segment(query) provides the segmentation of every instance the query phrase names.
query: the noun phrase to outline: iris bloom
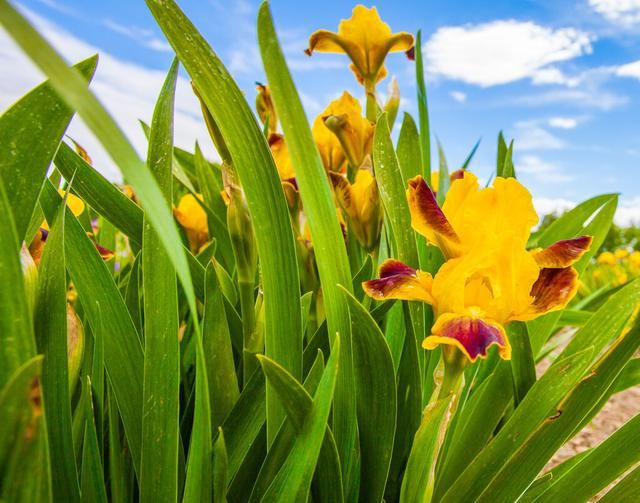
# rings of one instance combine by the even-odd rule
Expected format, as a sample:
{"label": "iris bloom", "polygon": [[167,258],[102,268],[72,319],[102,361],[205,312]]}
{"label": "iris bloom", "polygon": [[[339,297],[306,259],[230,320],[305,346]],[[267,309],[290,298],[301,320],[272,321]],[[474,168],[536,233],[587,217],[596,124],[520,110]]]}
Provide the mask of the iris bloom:
{"label": "iris bloom", "polygon": [[278,120],[275,108],[268,86],[256,82],[256,89],[258,93],[256,97],[256,109],[260,119],[263,124],[268,124],[268,128],[270,132],[276,132]]}
{"label": "iris bloom", "polygon": [[387,75],[387,71],[384,65],[384,60],[389,52],[408,52],[413,48],[414,42],[413,36],[409,33],[403,32],[393,34],[389,26],[381,20],[375,6],[369,9],[361,5],[357,5],[353,10],[351,19],[340,21],[337,33],[326,30],[318,30],[310,36],[308,49],[304,52],[311,56],[313,52],[338,53],[343,53],[348,55],[352,62],[350,67],[359,82],[367,87],[372,87]]}
{"label": "iris bloom", "polygon": [[337,200],[340,206],[346,214],[352,229],[358,241],[367,252],[373,251],[378,244],[382,225],[383,212],[376,181],[372,174],[367,169],[359,169],[356,175],[355,181],[352,185],[345,176],[335,173],[329,173],[333,184]]}
{"label": "iris bloom", "polygon": [[545,249],[525,250],[531,229],[538,221],[530,193],[515,179],[496,178],[492,188],[479,189],[477,178],[469,172],[464,172],[463,177],[453,181],[442,208],[438,206],[433,192],[419,175],[411,180],[407,191],[413,228],[441,249],[447,260],[434,277],[428,273],[416,270],[395,260],[385,260],[380,269],[380,278],[363,283],[365,293],[376,299],[395,299],[423,301],[433,306],[436,320],[431,333],[423,342],[423,348],[430,349],[443,345],[458,347],[470,361],[486,357],[489,346],[497,345],[501,358],[510,359],[511,349],[504,327],[512,320],[528,321],[546,313],[564,308],[574,295],[578,286],[577,272],[572,266],[589,248],[592,237],[585,236],[559,242]]}
{"label": "iris bloom", "polygon": [[[332,101],[322,115],[322,120],[326,129],[335,136],[346,158],[351,166],[356,169],[370,163],[370,156],[373,138],[374,126],[369,120],[362,116],[362,110],[359,101],[345,91],[339,99]],[[335,140],[329,144],[325,132],[319,137],[324,143],[319,143],[319,149],[324,163],[333,166],[339,163],[339,159],[325,161],[325,157],[336,156],[335,151],[336,147]],[[316,134],[321,131],[319,123],[314,128]],[[315,140],[318,142],[318,135]],[[340,171],[333,169],[332,171]]]}
{"label": "iris bloom", "polygon": [[[193,194],[186,194],[180,200],[177,208],[173,210],[175,218],[184,230],[192,252],[198,252],[209,239],[208,230],[208,224],[206,212],[198,202]],[[203,201],[202,194],[197,194],[198,200]]]}
{"label": "iris bloom", "polygon": [[299,199],[298,188],[295,178],[295,173],[286,142],[284,136],[276,133],[270,133],[268,141],[274,159],[287,201],[288,206],[293,215],[298,213],[300,200]]}

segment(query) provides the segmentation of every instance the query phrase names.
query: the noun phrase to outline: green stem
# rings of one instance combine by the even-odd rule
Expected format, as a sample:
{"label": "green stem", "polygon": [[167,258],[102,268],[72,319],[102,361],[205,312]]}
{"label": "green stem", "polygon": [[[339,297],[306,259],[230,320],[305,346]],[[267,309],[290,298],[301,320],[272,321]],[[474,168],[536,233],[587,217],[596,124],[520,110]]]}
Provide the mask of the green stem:
{"label": "green stem", "polygon": [[254,287],[253,282],[239,281],[239,292],[241,313],[243,329],[243,380],[246,385],[257,365],[257,361],[252,355],[260,349],[251,347],[251,341],[255,327]]}
{"label": "green stem", "polygon": [[366,96],[366,116],[368,120],[374,123],[377,121],[378,107],[375,90],[375,83],[367,81],[366,80],[364,84]]}

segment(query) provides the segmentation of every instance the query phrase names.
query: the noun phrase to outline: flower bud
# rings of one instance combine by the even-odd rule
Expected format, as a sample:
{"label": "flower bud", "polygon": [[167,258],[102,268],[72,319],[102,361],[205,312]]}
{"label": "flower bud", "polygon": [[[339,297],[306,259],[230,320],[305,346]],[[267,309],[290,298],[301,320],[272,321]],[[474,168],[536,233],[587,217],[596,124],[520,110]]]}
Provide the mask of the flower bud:
{"label": "flower bud", "polygon": [[82,323],[71,303],[67,303],[67,346],[68,368],[69,386],[70,392],[72,395],[78,379],[83,360],[85,341],[85,335]]}
{"label": "flower bud", "polygon": [[253,282],[255,278],[255,274],[257,265],[257,251],[251,219],[244,195],[240,187],[234,184],[230,184],[226,188],[229,199],[229,203],[227,209],[227,225],[231,240],[234,253],[236,260],[239,282]]}
{"label": "flower bud", "polygon": [[30,310],[33,314],[35,308],[38,291],[38,272],[36,264],[32,256],[24,243],[23,242],[20,252],[20,258],[25,285],[25,289],[27,301]]}

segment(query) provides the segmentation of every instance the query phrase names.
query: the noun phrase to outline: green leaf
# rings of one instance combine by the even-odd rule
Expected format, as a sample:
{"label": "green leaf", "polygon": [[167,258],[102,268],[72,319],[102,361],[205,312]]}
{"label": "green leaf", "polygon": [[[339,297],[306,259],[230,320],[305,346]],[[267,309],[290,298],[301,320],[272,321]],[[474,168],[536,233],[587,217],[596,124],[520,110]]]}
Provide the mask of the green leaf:
{"label": "green leaf", "polygon": [[325,303],[329,340],[332,344],[335,334],[340,334],[344,343],[333,414],[336,442],[341,456],[345,485],[349,488],[354,488],[356,435],[355,426],[355,409],[353,401],[353,374],[348,310],[338,285],[344,285],[351,289],[351,273],[341,230],[336,215],[330,187],[301,103],[282,53],[273,24],[268,4],[264,1],[258,13],[258,39],[262,58],[273,99],[283,128],[305,211],[309,223]]}
{"label": "green leaf", "polygon": [[223,433],[221,428],[219,428],[217,437],[214,443],[213,450],[213,503],[226,503],[227,501],[226,495],[227,489],[228,458]]}
{"label": "green leaf", "polygon": [[[27,226],[36,206],[38,196],[48,169],[58,146],[73,116],[73,112],[57,94],[50,82],[45,82],[29,92],[0,116],[0,145],[4,145],[0,153],[0,178],[4,179],[5,188],[13,214],[19,241],[32,236],[26,236]],[[98,57],[93,56],[75,65],[85,87],[95,71]]]}
{"label": "green leaf", "polygon": [[392,455],[396,424],[396,390],[395,375],[391,353],[382,332],[366,310],[352,295],[345,291],[350,313],[354,361],[354,370],[361,457],[361,480],[365,482],[360,487],[360,501],[382,501]]}
{"label": "green leaf", "polygon": [[618,377],[616,381],[613,393],[618,393],[640,384],[640,358],[634,358],[627,363]]}
{"label": "green leaf", "polygon": [[[87,88],[85,79],[79,72],[67,66],[62,58],[7,0],[0,0],[0,22],[21,48],[50,80],[51,85],[70,107],[76,110],[85,123],[101,142],[107,152],[121,170],[124,176],[133,187],[147,214],[149,222],[156,231],[175,268],[184,290],[191,313],[196,313],[196,301],[187,260],[170,210],[154,178],[116,123],[93,94]],[[131,407],[142,407],[139,402]],[[133,455],[135,460],[139,455],[139,451]]]}
{"label": "green leaf", "polygon": [[4,184],[0,178],[0,237],[0,285],[4,285],[0,290],[0,389],[6,384],[14,372],[34,356],[36,352],[32,317],[27,300],[23,275],[19,254],[20,244]]}
{"label": "green leaf", "polygon": [[[189,73],[200,96],[218,126],[231,155],[244,190],[254,229],[261,265],[262,283],[264,294],[266,354],[281,364],[298,378],[302,372],[302,333],[300,311],[300,296],[294,237],[284,194],[270,150],[242,93],[218,57],[174,1],[146,0],[148,6],[184,66]],[[282,410],[270,406],[268,427],[274,434],[282,419]]]}
{"label": "green leaf", "polygon": [[[62,143],[55,158],[55,164],[67,180],[73,180],[74,191],[94,209],[108,220],[116,227],[129,237],[133,244],[139,247],[142,243],[143,225],[143,210],[127,197],[81,158],[66,144]],[[189,267],[198,299],[204,300],[204,268],[186,247],[182,247],[187,257]]]}
{"label": "green leaf", "polygon": [[[53,221],[39,267],[39,287],[38,304],[35,319],[35,328],[40,350],[44,356],[42,371],[42,383],[49,443],[52,477],[55,482],[52,487],[54,498],[59,501],[80,502],[80,490],[73,446],[68,367],[67,326],[68,308],[66,299],[67,291],[64,245],[64,220],[65,204],[60,204]],[[75,337],[83,337],[80,333]]]}
{"label": "green leaf", "polygon": [[581,377],[591,360],[593,352],[590,348],[556,362],[535,384],[507,422],[488,446],[481,451],[448,489],[440,501],[450,503],[464,501],[473,501],[486,488],[490,481],[501,468],[511,461],[523,442],[543,423],[553,416],[557,404]]}
{"label": "green leaf", "polygon": [[415,56],[417,96],[419,116],[420,134],[422,174],[424,179],[429,183],[431,175],[430,129],[425,80],[425,71],[423,65],[423,56],[421,40],[421,31],[418,29],[414,50]]}
{"label": "green leaf", "polygon": [[590,450],[586,455],[567,472],[555,480],[545,492],[540,495],[536,501],[587,501],[612,482],[619,476],[634,465],[640,460],[640,450],[629,446],[637,446],[640,441],[640,415],[636,415],[595,448]]}
{"label": "green leaf", "polygon": [[[91,241],[80,224],[71,212],[65,212],[64,220],[65,238],[65,253],[68,271],[77,290],[85,312],[90,322],[97,325],[96,330],[104,329],[104,357],[106,368],[113,386],[115,396],[121,415],[134,464],[139,470],[141,439],[143,375],[143,353],[137,332],[118,289],[113,280],[110,272]],[[60,197],[51,184],[47,182],[39,199],[48,221],[54,221],[54,212]]]}
{"label": "green leaf", "polygon": [[[437,141],[437,146],[439,162],[439,174],[438,178],[439,180],[438,187],[433,187],[433,190],[437,190],[437,196],[438,202],[441,206],[444,203],[445,197],[448,190],[450,181],[449,176],[449,170],[443,148],[439,141]],[[430,184],[430,179],[428,183]]]}
{"label": "green leaf", "polygon": [[599,503],[636,503],[638,495],[640,492],[640,467],[637,467],[619,482],[601,498],[599,499]]}
{"label": "green leaf", "polygon": [[82,484],[82,501],[88,503],[108,503],[104,479],[103,468],[101,462],[101,455],[98,443],[92,400],[91,383],[88,376],[83,382],[83,387],[86,387],[88,399],[83,402],[85,409],[85,424],[83,448],[82,463],[82,472],[81,476]]}
{"label": "green leaf", "polygon": [[446,423],[446,414],[451,402],[451,398],[444,398],[429,405],[423,414],[421,424],[415,436],[413,446],[408,460],[400,497],[400,503],[426,502],[430,501],[433,491],[435,464],[438,453],[440,439],[443,433],[442,429]]}
{"label": "green leaf", "polygon": [[[269,489],[263,500],[276,502],[293,501],[307,501],[314,471],[318,460],[325,436],[336,381],[340,351],[340,335],[335,335],[334,347],[313,399],[313,404],[310,411],[306,414],[298,432],[296,439],[289,455]],[[279,378],[272,381],[277,396],[284,403],[292,403],[293,396],[301,396],[294,388],[300,389],[300,385],[296,383],[292,388],[290,379]],[[270,366],[270,370],[281,374],[286,371],[275,363],[265,358],[260,358],[264,369]],[[267,378],[273,379],[273,372],[270,372]]]}
{"label": "green leaf", "polygon": [[467,169],[477,150],[481,142],[481,137],[476,143],[463,163],[460,169],[466,170]]}
{"label": "green leaf", "polygon": [[513,161],[513,151],[514,141],[512,140],[509,145],[508,149],[506,151],[504,159],[504,164],[500,173],[498,176],[506,178],[515,178],[515,171]]}
{"label": "green leaf", "polygon": [[453,430],[448,432],[451,438],[447,443],[446,459],[439,461],[439,471],[435,491],[435,500],[438,501],[444,493],[475,457],[487,444],[492,437],[512,398],[511,375],[509,362],[501,361],[489,378],[485,379],[472,394],[462,410],[458,410],[458,419]]}
{"label": "green leaf", "polygon": [[205,307],[203,325],[203,340],[210,390],[210,399],[212,410],[212,426],[216,429],[221,425],[238,400],[239,394],[239,387],[235,368],[230,334],[225,313],[221,289],[214,265],[210,264],[206,271],[206,286]]}
{"label": "green leaf", "polygon": [[[576,384],[569,394],[547,411],[548,418],[538,426],[497,474],[490,483],[483,486],[484,491],[478,500],[483,502],[516,500],[526,489],[558,449],[571,438],[577,428],[597,412],[596,406],[606,394],[608,389],[624,365],[632,356],[640,344],[640,324],[627,334],[617,340],[595,366],[591,368],[587,375]],[[547,373],[553,372],[560,365],[557,361]],[[513,419],[520,409],[516,409]]]}
{"label": "green leaf", "polygon": [[500,131],[498,136],[497,149],[496,172],[496,176],[502,176],[502,172],[504,168],[507,151],[507,147],[502,131]]}
{"label": "green leaf", "polygon": [[[139,481],[141,502],[176,501],[178,494],[179,399],[180,385],[180,360],[177,280],[175,270],[156,232],[148,222],[145,214],[142,245],[142,276],[144,308],[144,341],[145,345],[141,467]],[[154,112],[150,134],[147,162],[169,206],[172,202],[173,107],[179,64],[174,60],[161,91]]]}
{"label": "green leaf", "polygon": [[515,321],[508,324],[508,337],[512,347],[512,353],[511,366],[513,378],[515,406],[519,404],[536,381],[536,369],[529,336],[526,323]]}
{"label": "green leaf", "polygon": [[405,187],[410,179],[420,174],[421,155],[420,138],[415,122],[410,114],[405,112],[399,135],[396,152],[403,179],[402,183]]}

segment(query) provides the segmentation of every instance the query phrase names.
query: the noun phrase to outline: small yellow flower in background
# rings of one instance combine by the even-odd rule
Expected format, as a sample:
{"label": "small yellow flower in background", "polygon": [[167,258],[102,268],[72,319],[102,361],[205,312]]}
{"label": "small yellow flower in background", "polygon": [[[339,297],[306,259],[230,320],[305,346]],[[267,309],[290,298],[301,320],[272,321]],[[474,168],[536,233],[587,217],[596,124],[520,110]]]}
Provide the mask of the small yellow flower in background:
{"label": "small yellow flower in background", "polygon": [[616,258],[614,254],[610,252],[606,251],[600,254],[597,258],[597,263],[600,265],[615,265],[616,263]]}
{"label": "small yellow flower in background", "polygon": [[[208,225],[206,212],[198,202],[193,194],[186,194],[180,200],[178,206],[173,210],[175,218],[185,231],[190,247],[193,252],[198,252],[209,239],[208,232]],[[203,201],[202,194],[197,194],[198,200]]]}
{"label": "small yellow flower in background", "polygon": [[423,348],[432,349],[442,344],[459,348],[470,361],[486,357],[489,346],[497,345],[501,357],[508,360],[512,351],[504,327],[512,320],[528,321],[548,312],[563,309],[575,294],[578,287],[577,273],[572,266],[590,247],[592,238],[585,236],[559,242],[547,248],[529,251],[525,248],[531,229],[538,221],[530,193],[515,179],[496,178],[492,187],[480,190],[476,176],[465,171],[462,177],[453,181],[442,208],[438,206],[433,192],[420,176],[411,179],[407,193],[414,229],[440,248],[447,260],[434,277],[391,259],[384,262],[380,269],[380,278],[363,283],[365,293],[376,299],[418,300],[431,304],[435,312],[436,320],[431,333],[423,342]]}
{"label": "small yellow flower in background", "polygon": [[369,120],[362,116],[362,109],[358,100],[345,91],[339,99],[332,101],[322,115],[325,127],[337,138],[348,161],[354,169],[370,164],[370,156],[373,138],[374,126]]}
{"label": "small yellow flower in background", "polygon": [[402,32],[393,34],[389,26],[381,20],[375,6],[369,9],[359,4],[353,9],[351,18],[340,22],[337,33],[326,30],[318,30],[310,36],[308,49],[304,52],[311,56],[313,52],[338,53],[343,53],[348,55],[352,62],[350,68],[360,83],[368,87],[373,86],[387,75],[387,71],[384,65],[384,60],[389,52],[408,52],[414,47],[414,39],[410,33]]}
{"label": "small yellow flower in background", "polygon": [[352,185],[345,176],[331,172],[329,174],[335,190],[336,197],[340,206],[346,214],[352,229],[358,241],[367,252],[374,250],[379,242],[382,225],[383,212],[376,181],[372,174],[367,169],[359,169],[356,175],[355,181]]}
{"label": "small yellow flower in background", "polygon": [[619,248],[614,251],[614,255],[616,259],[621,260],[625,259],[629,256],[629,252],[628,250],[623,248]]}
{"label": "small yellow flower in background", "polygon": [[[67,199],[67,206],[72,212],[74,216],[78,217],[83,213],[85,209],[85,205],[82,199],[71,193],[69,193]],[[42,222],[41,227],[42,229],[49,230],[49,226],[46,220]],[[63,189],[58,189],[58,193],[64,198],[67,192]]]}
{"label": "small yellow flower in background", "polygon": [[268,122],[268,130],[271,132],[276,132],[278,123],[277,114],[275,108],[268,86],[256,82],[256,89],[258,93],[256,97],[256,109],[261,122],[266,125]]}
{"label": "small yellow flower in background", "polygon": [[633,251],[629,256],[629,265],[633,268],[635,268],[640,269],[640,251]]}

